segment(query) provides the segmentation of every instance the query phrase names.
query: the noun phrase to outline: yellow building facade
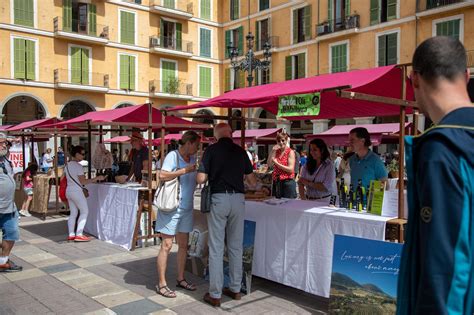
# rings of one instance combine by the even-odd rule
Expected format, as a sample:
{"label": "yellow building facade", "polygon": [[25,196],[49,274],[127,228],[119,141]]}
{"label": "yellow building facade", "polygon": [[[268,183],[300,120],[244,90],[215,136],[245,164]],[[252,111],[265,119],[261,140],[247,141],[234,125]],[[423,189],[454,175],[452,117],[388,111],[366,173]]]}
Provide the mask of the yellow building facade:
{"label": "yellow building facade", "polygon": [[[152,101],[155,107],[164,107],[191,104],[219,95],[235,87],[248,86],[244,73],[235,73],[231,67],[227,46],[236,47],[241,55],[248,51],[245,37],[249,31],[255,36],[254,49],[258,58],[263,58],[264,42],[272,43],[271,69],[254,73],[254,84],[263,84],[329,73],[355,70],[393,64],[409,63],[416,46],[425,39],[439,34],[458,38],[463,42],[470,57],[471,67],[474,62],[474,0],[291,0],[51,0],[2,0],[0,5],[0,107],[3,124],[10,124],[42,117],[73,117],[90,110],[102,110]],[[322,131],[335,123],[355,123],[350,119],[339,121],[303,121],[281,126],[296,134]],[[384,118],[369,117],[354,120],[358,123],[390,121]],[[249,116],[267,118],[275,117],[261,110],[252,110]],[[276,126],[272,124],[258,125],[254,123],[249,128]],[[219,114],[219,110],[210,108],[207,112]]]}

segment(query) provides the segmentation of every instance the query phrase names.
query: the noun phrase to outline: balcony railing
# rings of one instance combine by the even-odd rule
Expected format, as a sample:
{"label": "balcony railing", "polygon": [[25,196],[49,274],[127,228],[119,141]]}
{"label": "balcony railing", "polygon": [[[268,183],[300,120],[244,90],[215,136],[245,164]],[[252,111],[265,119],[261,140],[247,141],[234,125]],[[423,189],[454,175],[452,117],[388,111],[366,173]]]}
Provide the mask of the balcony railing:
{"label": "balcony railing", "polygon": [[316,26],[316,32],[319,36],[331,33],[360,27],[360,15],[352,15],[347,17],[324,22]]}
{"label": "balcony railing", "polygon": [[106,39],[109,39],[109,27],[100,24],[92,23],[89,21],[75,20],[75,19],[68,21],[60,17],[55,17],[53,21],[54,25],[54,32],[56,33],[60,31],[65,32],[95,37]]}
{"label": "balcony railing", "polygon": [[182,95],[183,96],[191,96],[193,95],[192,91],[193,85],[189,83],[186,83],[179,79],[170,79],[165,81],[157,80],[152,80],[149,85],[151,93],[164,93],[178,96]]}
{"label": "balcony railing", "polygon": [[418,12],[428,10],[445,6],[458,3],[467,2],[467,0],[421,0],[419,3]]}
{"label": "balcony railing", "polygon": [[74,86],[82,86],[86,88],[89,87],[103,88],[108,89],[109,87],[109,75],[105,74],[85,71],[80,70],[58,69],[54,69],[54,82],[56,85],[60,84],[64,84]]}
{"label": "balcony railing", "polygon": [[272,49],[273,48],[277,48],[279,44],[279,37],[277,36],[271,36],[267,38],[262,38],[255,42],[255,51],[259,51],[264,49],[264,46],[266,42],[270,43]]}
{"label": "balcony railing", "polygon": [[150,47],[153,48],[160,48],[178,51],[188,53],[193,53],[193,43],[189,41],[183,40],[176,40],[178,39],[171,37],[157,36],[153,36],[151,37],[150,38]]}
{"label": "balcony railing", "polygon": [[166,9],[170,9],[185,12],[190,14],[194,14],[193,11],[193,3],[188,0],[150,0],[150,6],[154,6],[161,7]]}
{"label": "balcony railing", "polygon": [[467,66],[470,67],[474,67],[474,50],[469,50],[471,51],[466,51],[467,55]]}

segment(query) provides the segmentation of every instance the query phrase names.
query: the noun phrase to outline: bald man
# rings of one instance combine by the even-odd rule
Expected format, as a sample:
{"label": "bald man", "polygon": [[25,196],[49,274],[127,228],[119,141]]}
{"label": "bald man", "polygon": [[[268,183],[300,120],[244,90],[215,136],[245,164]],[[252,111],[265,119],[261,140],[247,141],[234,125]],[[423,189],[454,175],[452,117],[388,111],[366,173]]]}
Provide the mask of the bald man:
{"label": "bald man", "polygon": [[[242,263],[244,219],[245,206],[244,193],[244,176],[252,186],[256,184],[256,179],[253,173],[252,165],[244,149],[234,143],[232,139],[232,128],[226,123],[218,123],[214,129],[214,135],[218,141],[205,151],[197,176],[197,182],[201,184],[209,180],[211,193],[212,207],[210,212],[207,216],[209,233],[209,263],[210,285],[209,292],[204,295],[204,301],[213,306],[220,306],[222,293],[236,300],[241,299]],[[224,280],[223,269],[224,241],[227,231],[227,246],[229,259],[230,281],[229,288],[222,289]]]}

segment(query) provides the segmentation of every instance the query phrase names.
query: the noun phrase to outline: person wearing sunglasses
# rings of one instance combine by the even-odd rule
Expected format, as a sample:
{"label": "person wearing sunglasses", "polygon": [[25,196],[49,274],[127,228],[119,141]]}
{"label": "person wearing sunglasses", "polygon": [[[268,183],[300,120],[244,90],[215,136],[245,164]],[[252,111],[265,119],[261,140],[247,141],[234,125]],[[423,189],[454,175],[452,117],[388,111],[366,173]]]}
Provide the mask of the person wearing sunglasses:
{"label": "person wearing sunglasses", "polygon": [[14,201],[14,197],[16,185],[13,176],[13,168],[11,162],[7,159],[8,151],[8,142],[7,137],[4,133],[0,133],[0,228],[2,232],[2,245],[0,259],[0,272],[17,272],[22,270],[22,267],[15,264],[10,260],[9,256],[14,245],[19,239],[19,232],[18,221],[19,215]]}
{"label": "person wearing sunglasses", "polygon": [[[91,241],[89,237],[82,234],[85,226],[89,210],[86,197],[84,193],[85,185],[104,180],[106,176],[100,176],[90,179],[85,178],[83,166],[79,163],[84,160],[85,154],[85,149],[81,146],[73,146],[70,151],[71,161],[66,164],[65,171],[67,182],[66,195],[70,209],[70,215],[68,221],[68,230],[69,234],[67,238],[68,241],[83,242]],[[75,229],[76,221],[79,214],[77,229]]]}
{"label": "person wearing sunglasses", "polygon": [[295,176],[295,165],[296,161],[295,157],[295,153],[288,145],[288,133],[282,132],[277,134],[276,140],[277,144],[272,149],[267,161],[269,167],[273,166],[274,167],[272,175],[273,182],[272,191],[272,196],[279,198],[288,198],[293,199],[297,198]]}

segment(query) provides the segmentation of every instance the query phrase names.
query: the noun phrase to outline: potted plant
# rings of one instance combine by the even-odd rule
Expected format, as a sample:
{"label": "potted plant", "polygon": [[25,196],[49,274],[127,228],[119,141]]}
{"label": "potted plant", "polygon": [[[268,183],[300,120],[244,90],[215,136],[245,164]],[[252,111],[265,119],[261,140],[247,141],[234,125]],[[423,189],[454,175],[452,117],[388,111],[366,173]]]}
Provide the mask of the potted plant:
{"label": "potted plant", "polygon": [[180,79],[171,77],[167,80],[165,88],[165,92],[171,94],[179,94],[179,88],[181,81]]}
{"label": "potted plant", "polygon": [[393,159],[387,166],[387,170],[392,178],[398,178],[399,176],[399,162],[397,159]]}

